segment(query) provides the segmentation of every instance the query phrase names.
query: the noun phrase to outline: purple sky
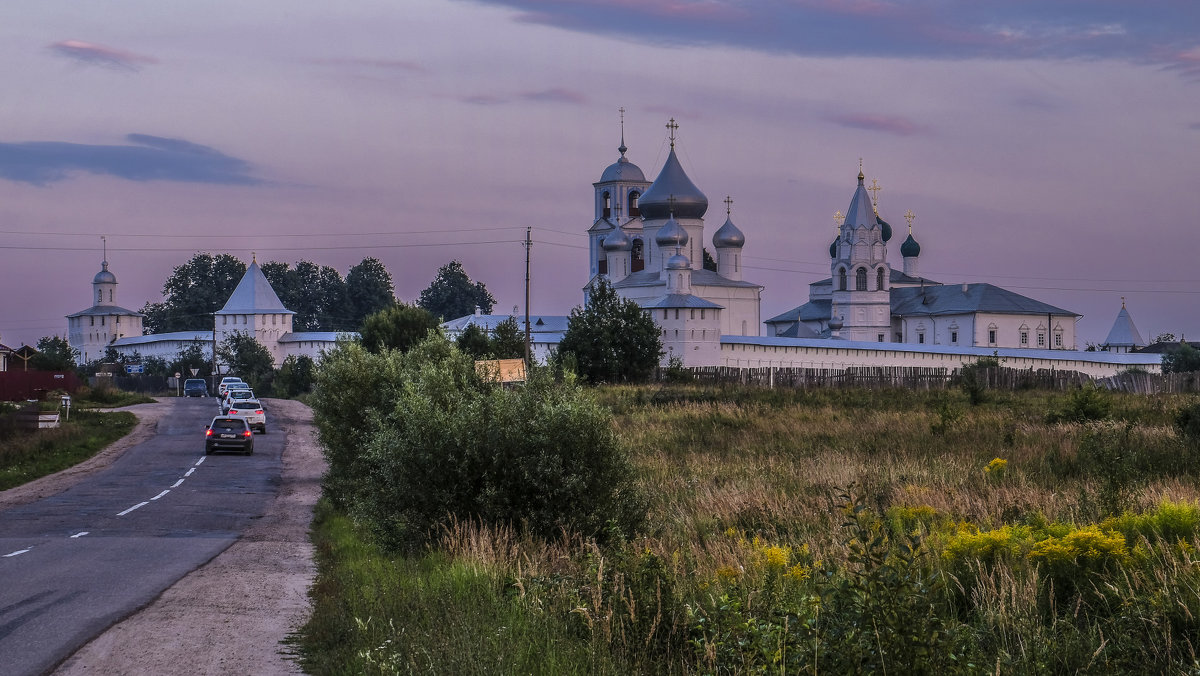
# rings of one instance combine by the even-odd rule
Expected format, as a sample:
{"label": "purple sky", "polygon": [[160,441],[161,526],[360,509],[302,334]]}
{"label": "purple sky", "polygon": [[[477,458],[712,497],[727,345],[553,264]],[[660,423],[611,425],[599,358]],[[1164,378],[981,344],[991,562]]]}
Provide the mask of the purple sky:
{"label": "purple sky", "polygon": [[563,315],[582,300],[593,183],[617,156],[619,107],[625,106],[627,155],[653,179],[666,157],[666,120],[678,119],[679,155],[692,180],[709,196],[708,238],[723,221],[721,199],[734,197],[733,220],[747,235],[745,278],[762,283],[764,319],[804,302],[808,283],[828,275],[834,211],[847,209],[861,156],[868,179],[879,181],[881,213],[898,229],[888,259],[898,268],[905,210],[913,210],[923,275],[945,282],[991,282],[1079,313],[1079,343],[1103,341],[1124,297],[1143,338],[1167,331],[1200,340],[1200,233],[1200,5],[1193,0],[801,0],[749,3],[732,0],[408,0],[164,3],[158,0],[100,3],[50,1],[0,5],[0,280],[0,342],[12,346],[66,330],[65,314],[87,308],[105,234],[121,305],[133,309],[157,300],[170,270],[199,250],[290,262],[304,259],[345,270],[368,255],[389,267],[400,299],[413,301],[443,263],[456,258],[496,295],[498,313],[523,303],[523,229],[534,228],[532,311]]}

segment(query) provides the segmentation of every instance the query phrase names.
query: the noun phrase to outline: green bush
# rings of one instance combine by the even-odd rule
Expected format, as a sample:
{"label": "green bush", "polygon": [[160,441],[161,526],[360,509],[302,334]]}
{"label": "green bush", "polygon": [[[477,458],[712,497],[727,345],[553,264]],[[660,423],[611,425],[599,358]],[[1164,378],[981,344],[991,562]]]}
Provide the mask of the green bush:
{"label": "green bush", "polygon": [[325,489],[346,505],[387,547],[406,548],[423,544],[432,531],[450,517],[493,524],[511,524],[545,537],[559,537],[564,530],[592,537],[634,530],[646,512],[634,486],[634,471],[613,432],[610,415],[585,394],[569,375],[559,384],[546,369],[533,369],[526,386],[510,390],[478,378],[473,361],[440,336],[431,336],[408,353],[391,351],[375,356],[358,346],[348,344],[326,357],[314,399],[315,416],[330,465]]}
{"label": "green bush", "polygon": [[1200,450],[1200,403],[1194,403],[1180,409],[1177,414],[1175,420],[1176,426],[1182,437],[1190,443],[1196,450]]}
{"label": "green bush", "polygon": [[1047,415],[1047,422],[1052,424],[1061,422],[1076,423],[1105,420],[1111,416],[1113,406],[1111,396],[1108,391],[1092,383],[1088,383],[1076,390],[1070,395],[1062,408]]}

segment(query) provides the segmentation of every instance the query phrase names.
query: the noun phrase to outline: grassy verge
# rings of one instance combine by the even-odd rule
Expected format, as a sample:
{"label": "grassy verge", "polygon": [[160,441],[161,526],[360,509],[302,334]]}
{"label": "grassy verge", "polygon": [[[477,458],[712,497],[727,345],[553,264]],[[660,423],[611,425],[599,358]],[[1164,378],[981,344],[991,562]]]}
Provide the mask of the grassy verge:
{"label": "grassy verge", "polygon": [[63,423],[58,428],[34,431],[6,430],[5,437],[0,443],[0,490],[11,488],[70,467],[91,457],[105,447],[129,433],[136,424],[136,417],[130,412],[102,413],[72,408],[70,422]]}
{"label": "grassy verge", "polygon": [[344,517],[324,508],[317,534],[321,554],[315,616],[301,638],[310,673],[1076,673],[1081,672],[1186,673],[1200,663],[1200,448],[1175,426],[1179,411],[1196,403],[1196,396],[1129,396],[1103,393],[991,392],[976,406],[961,392],[837,390],[796,391],[674,386],[604,388],[595,393],[614,412],[613,424],[635,460],[640,483],[652,500],[648,528],[637,540],[601,547],[568,536],[547,543],[506,530],[459,523],[445,531],[424,557],[386,558]]}

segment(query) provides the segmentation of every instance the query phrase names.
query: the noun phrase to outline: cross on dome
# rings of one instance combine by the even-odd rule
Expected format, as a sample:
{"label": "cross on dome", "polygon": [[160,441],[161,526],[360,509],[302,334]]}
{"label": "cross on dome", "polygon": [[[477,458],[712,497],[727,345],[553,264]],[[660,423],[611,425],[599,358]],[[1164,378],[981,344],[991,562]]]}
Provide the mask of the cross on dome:
{"label": "cross on dome", "polygon": [[675,146],[675,139],[676,141],[675,133],[679,126],[676,122],[672,116],[666,126],[669,131],[670,145],[671,149],[673,150]]}

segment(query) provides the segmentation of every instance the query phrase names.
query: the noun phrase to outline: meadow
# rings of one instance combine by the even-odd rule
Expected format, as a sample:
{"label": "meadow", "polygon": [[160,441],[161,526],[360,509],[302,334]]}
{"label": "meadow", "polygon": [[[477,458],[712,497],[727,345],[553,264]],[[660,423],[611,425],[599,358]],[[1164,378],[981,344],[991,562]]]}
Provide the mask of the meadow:
{"label": "meadow", "polygon": [[519,528],[450,521],[424,552],[401,555],[378,550],[350,516],[322,502],[314,531],[320,571],[313,593],[315,616],[294,639],[309,673],[1065,673],[1070,672],[1197,673],[1200,669],[1200,556],[1195,552],[1200,528],[1200,399],[1194,395],[1127,396],[1098,390],[989,392],[975,401],[964,392],[848,389],[791,390],[677,385],[596,388],[589,392],[612,413],[612,424],[631,459],[648,509],[644,527],[635,537],[614,536],[599,544],[566,531],[551,539],[529,536]]}

